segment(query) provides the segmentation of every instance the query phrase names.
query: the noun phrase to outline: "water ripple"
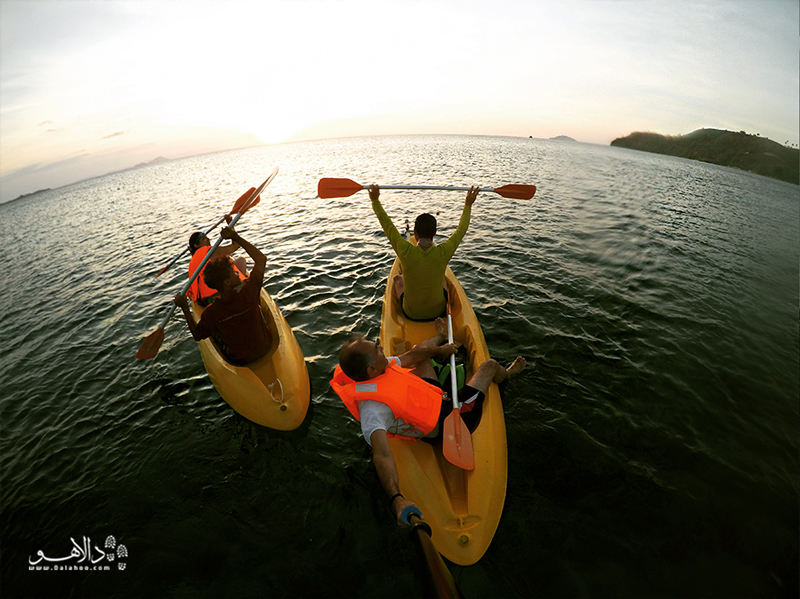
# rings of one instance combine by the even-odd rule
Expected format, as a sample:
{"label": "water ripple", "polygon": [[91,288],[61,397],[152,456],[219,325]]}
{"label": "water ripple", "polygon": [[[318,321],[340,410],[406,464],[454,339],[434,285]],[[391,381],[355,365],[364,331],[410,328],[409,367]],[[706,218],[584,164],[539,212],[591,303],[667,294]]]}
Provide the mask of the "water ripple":
{"label": "water ripple", "polygon": [[[469,594],[480,594],[480,577],[493,580],[496,595],[557,595],[692,594],[685,580],[709,580],[715,594],[796,595],[798,463],[798,254],[797,187],[729,169],[613,148],[523,139],[423,136],[349,139],[270,146],[190,158],[79,183],[0,207],[13,228],[0,233],[9,254],[1,264],[0,399],[4,584],[11,594],[106,596],[179,595],[313,596],[329,593],[294,568],[300,559],[349,596],[367,596],[387,579],[416,580],[411,555],[385,510],[359,428],[327,387],[340,345],[352,331],[377,335],[386,277],[393,257],[364,192],[333,201],[316,198],[317,179],[340,175],[362,182],[472,185],[535,183],[540,189],[530,202],[480,194],[464,241],[451,263],[480,319],[492,356],[504,363],[524,354],[530,367],[502,388],[509,444],[509,494],[496,539],[479,565],[455,571]],[[312,383],[312,412],[299,430],[282,434],[246,422],[218,398],[179,313],[168,322],[159,356],[147,364],[132,359],[137,347],[170,308],[171,298],[185,281],[188,256],[154,282],[157,270],[184,247],[189,234],[214,222],[277,163],[282,169],[260,202],[236,228],[269,256],[265,285],[288,319],[305,354]],[[77,577],[68,590],[55,589],[22,568],[31,544],[56,548],[72,535],[120,534],[140,561],[128,590]],[[383,204],[398,226],[425,210],[437,215],[442,240],[456,228],[463,204],[463,193],[383,192]],[[553,565],[543,582],[530,583],[530,563]],[[615,581],[595,571],[602,555]],[[388,593],[407,597],[410,587],[400,585]],[[364,562],[360,577],[350,575],[352,565]]]}

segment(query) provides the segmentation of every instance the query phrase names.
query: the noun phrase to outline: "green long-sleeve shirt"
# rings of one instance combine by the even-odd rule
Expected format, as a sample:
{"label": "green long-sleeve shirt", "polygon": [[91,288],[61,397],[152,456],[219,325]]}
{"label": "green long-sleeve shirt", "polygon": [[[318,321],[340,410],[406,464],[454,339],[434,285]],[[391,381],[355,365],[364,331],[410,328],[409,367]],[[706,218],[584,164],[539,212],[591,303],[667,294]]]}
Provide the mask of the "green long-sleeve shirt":
{"label": "green long-sleeve shirt", "polygon": [[378,200],[373,200],[372,206],[384,232],[401,262],[404,287],[403,310],[411,319],[426,320],[435,318],[445,311],[445,300],[442,292],[446,267],[468,229],[471,213],[471,206],[465,205],[457,229],[445,242],[423,249],[407,241],[396,228]]}

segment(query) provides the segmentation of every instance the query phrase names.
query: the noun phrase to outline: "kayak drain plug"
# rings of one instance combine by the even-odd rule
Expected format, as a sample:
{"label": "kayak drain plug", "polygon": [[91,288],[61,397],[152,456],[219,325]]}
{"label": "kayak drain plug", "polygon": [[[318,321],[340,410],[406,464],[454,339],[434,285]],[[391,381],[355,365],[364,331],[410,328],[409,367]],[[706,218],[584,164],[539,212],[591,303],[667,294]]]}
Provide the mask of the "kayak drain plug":
{"label": "kayak drain plug", "polygon": [[287,408],[286,405],[281,405],[280,408],[281,411],[286,411]]}
{"label": "kayak drain plug", "polygon": [[462,535],[459,540],[462,545],[466,545],[469,541],[469,536],[465,534],[466,535]]}

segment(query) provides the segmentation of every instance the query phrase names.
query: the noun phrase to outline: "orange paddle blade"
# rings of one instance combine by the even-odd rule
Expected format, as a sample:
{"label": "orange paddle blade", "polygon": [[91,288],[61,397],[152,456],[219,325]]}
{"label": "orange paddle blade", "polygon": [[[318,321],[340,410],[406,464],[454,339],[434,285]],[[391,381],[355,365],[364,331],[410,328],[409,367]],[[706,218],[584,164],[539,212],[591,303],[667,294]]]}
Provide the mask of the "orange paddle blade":
{"label": "orange paddle blade", "polygon": [[536,191],[536,185],[509,184],[501,187],[494,188],[494,192],[504,197],[514,199],[523,199],[525,200],[533,198]]}
{"label": "orange paddle blade", "polygon": [[323,199],[347,197],[363,189],[363,185],[349,179],[343,178],[321,178],[318,184],[318,196]]}
{"label": "orange paddle blade", "polygon": [[454,409],[449,416],[445,419],[443,435],[443,454],[446,460],[460,468],[466,470],[474,470],[475,466],[471,435],[466,425],[463,421],[458,410]]}
{"label": "orange paddle blade", "polygon": [[245,203],[250,196],[255,190],[255,187],[252,187],[247,191],[240,197],[239,197],[231,210],[229,214],[234,214],[239,213]]}
{"label": "orange paddle blade", "polygon": [[242,213],[246,212],[254,207],[259,203],[261,199],[261,195],[259,195],[252,203],[243,210],[242,209]]}
{"label": "orange paddle blade", "polygon": [[137,359],[149,360],[156,356],[164,339],[164,329],[160,327],[147,337],[142,344],[136,354]]}

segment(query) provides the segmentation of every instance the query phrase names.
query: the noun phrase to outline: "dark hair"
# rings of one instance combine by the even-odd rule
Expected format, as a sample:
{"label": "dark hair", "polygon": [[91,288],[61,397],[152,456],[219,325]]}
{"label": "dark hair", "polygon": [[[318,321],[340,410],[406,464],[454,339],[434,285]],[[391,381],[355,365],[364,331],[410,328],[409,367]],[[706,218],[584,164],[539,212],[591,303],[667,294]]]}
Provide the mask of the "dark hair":
{"label": "dark hair", "polygon": [[427,238],[432,239],[436,233],[437,229],[437,223],[435,218],[432,214],[424,213],[417,217],[415,223],[414,230],[420,238]]}
{"label": "dark hair", "polygon": [[373,357],[368,353],[356,347],[358,343],[364,340],[363,335],[355,334],[341,348],[339,356],[339,363],[342,370],[348,377],[357,382],[369,380],[369,376],[367,370],[373,363]]}
{"label": "dark hair", "polygon": [[192,254],[201,246],[198,245],[205,236],[203,233],[198,231],[192,234],[189,239],[189,248]]}
{"label": "dark hair", "polygon": [[218,291],[222,290],[225,281],[229,278],[232,267],[230,262],[227,257],[213,258],[205,265],[202,275],[207,286]]}

